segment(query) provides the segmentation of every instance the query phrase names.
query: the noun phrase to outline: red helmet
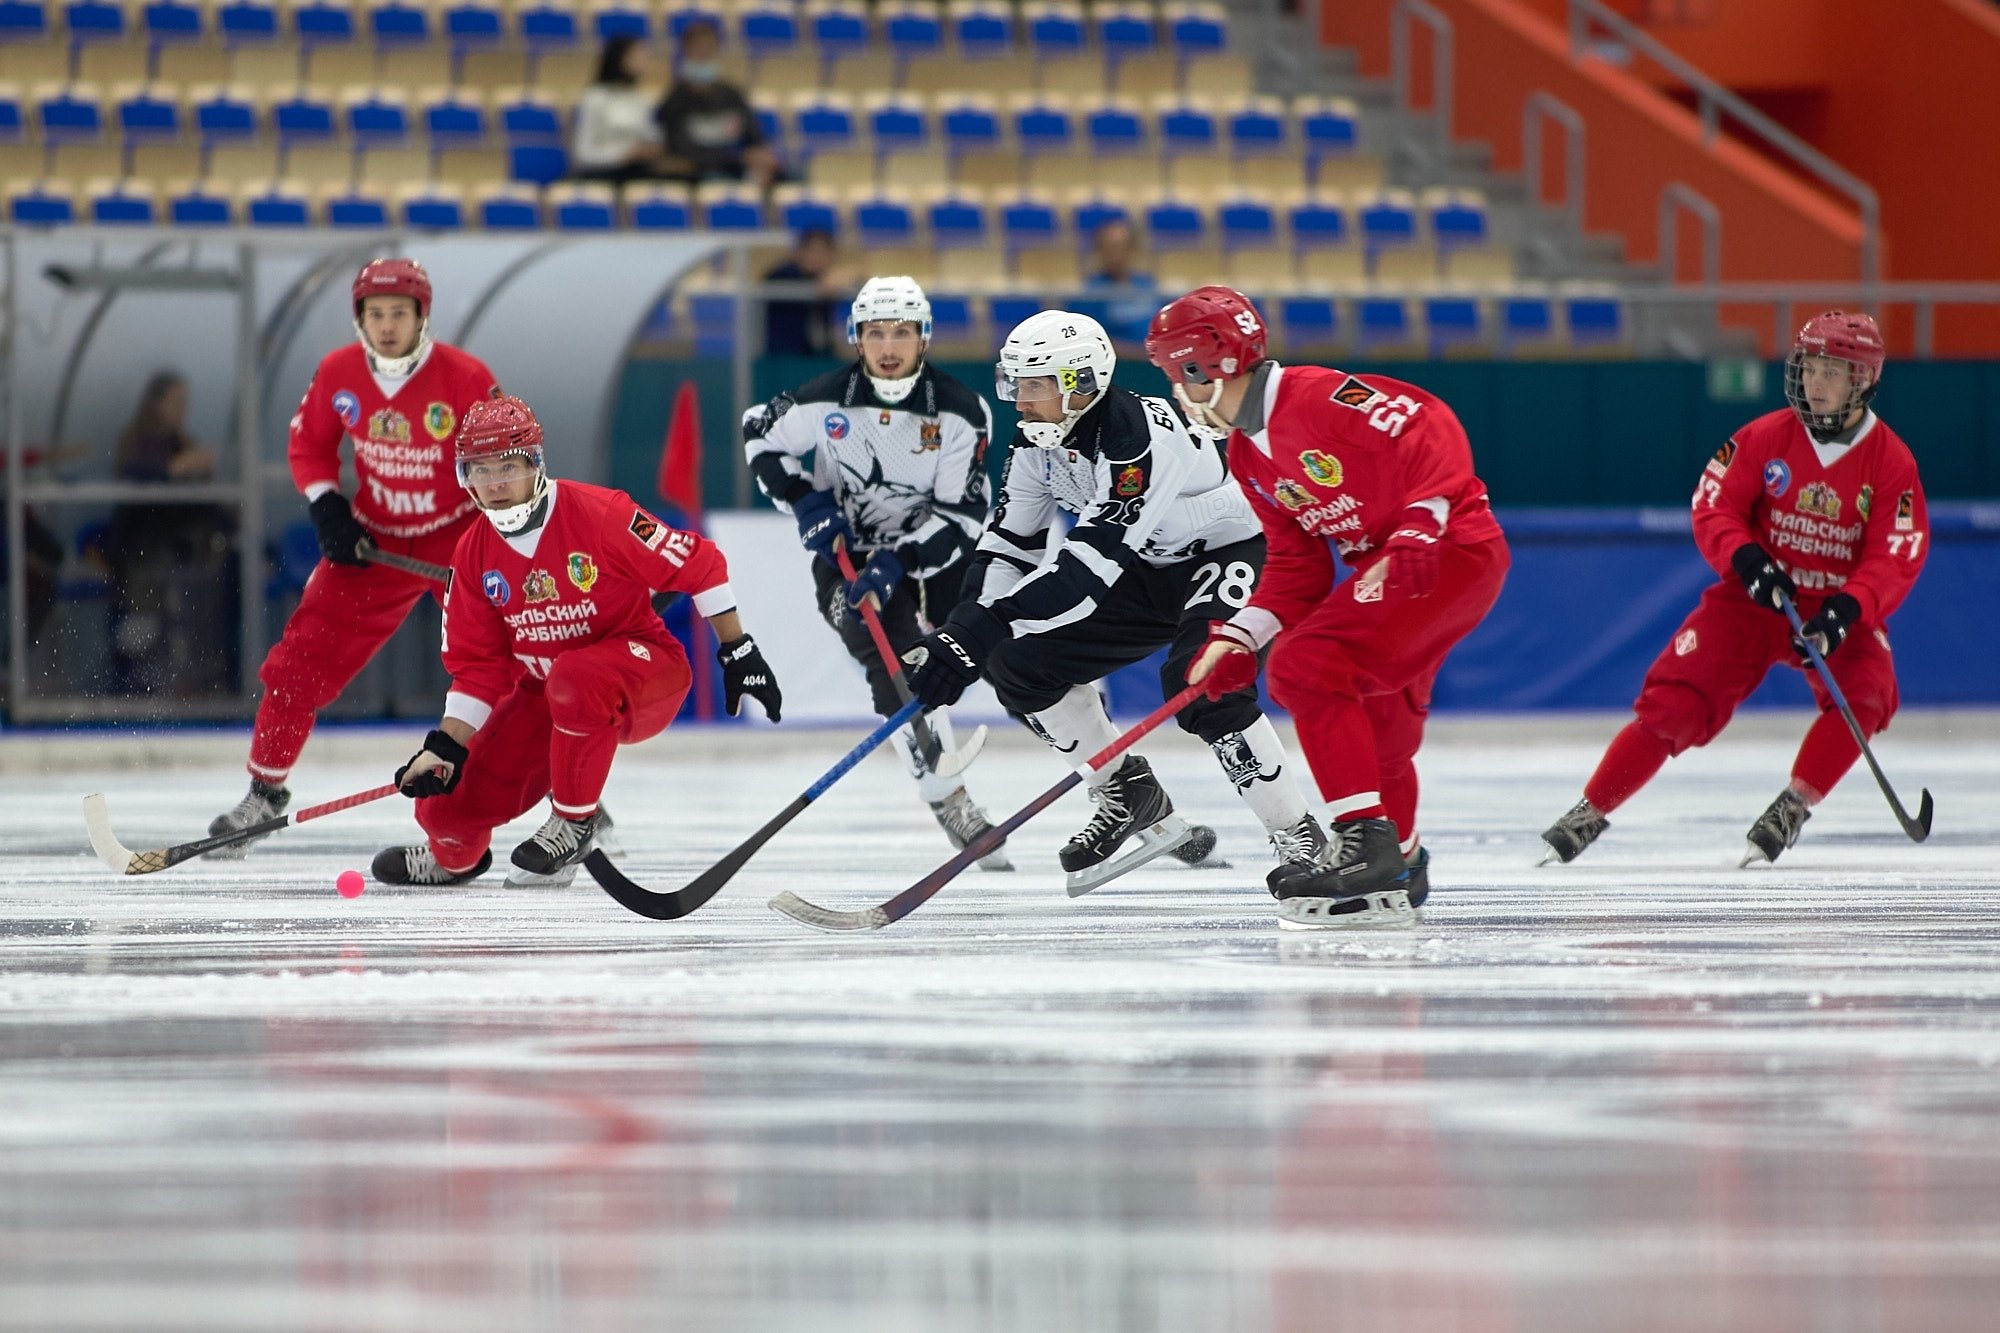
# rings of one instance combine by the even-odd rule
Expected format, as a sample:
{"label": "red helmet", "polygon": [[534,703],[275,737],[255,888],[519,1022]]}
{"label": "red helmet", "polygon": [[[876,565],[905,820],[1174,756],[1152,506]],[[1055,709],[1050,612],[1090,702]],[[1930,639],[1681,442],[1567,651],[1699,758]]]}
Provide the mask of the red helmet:
{"label": "red helmet", "polygon": [[460,465],[472,459],[521,452],[532,453],[538,460],[543,438],[542,428],[533,411],[524,400],[509,394],[477,401],[466,411],[456,439],[455,456]]}
{"label": "red helmet", "polygon": [[352,284],[352,301],[355,317],[359,320],[364,299],[369,296],[386,295],[410,297],[415,301],[419,319],[426,320],[432,300],[432,287],[426,271],[417,261],[405,258],[374,259],[362,267]]}
{"label": "red helmet", "polygon": [[[1787,399],[1810,433],[1823,438],[1841,432],[1855,409],[1865,406],[1876,393],[1885,361],[1885,349],[1880,330],[1873,318],[1865,314],[1831,311],[1810,318],[1798,331],[1786,366],[1785,387]],[[1805,389],[1805,364],[1808,358],[1826,358],[1844,361],[1848,364],[1849,394],[1844,403],[1830,410],[1814,410]]]}
{"label": "red helmet", "polygon": [[1266,359],[1267,324],[1250,300],[1238,291],[1223,285],[1202,286],[1164,306],[1152,319],[1146,341],[1148,358],[1175,384],[1202,384],[1243,375]]}

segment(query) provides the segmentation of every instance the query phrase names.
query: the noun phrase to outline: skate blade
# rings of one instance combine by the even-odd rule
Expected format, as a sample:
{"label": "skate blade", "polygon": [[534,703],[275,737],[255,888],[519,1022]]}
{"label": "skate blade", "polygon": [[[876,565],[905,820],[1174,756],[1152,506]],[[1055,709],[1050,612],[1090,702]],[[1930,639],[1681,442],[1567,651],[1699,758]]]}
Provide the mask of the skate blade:
{"label": "skate blade", "polygon": [[1065,889],[1071,898],[1079,897],[1147,862],[1172,852],[1193,837],[1195,830],[1177,815],[1170,815],[1161,821],[1141,830],[1135,836],[1141,845],[1125,854],[1068,874]]}
{"label": "skate blade", "polygon": [[614,828],[601,827],[592,834],[592,848],[603,853],[606,857],[615,860],[623,860],[626,856],[626,850]]}
{"label": "skate blade", "polygon": [[980,859],[976,862],[981,870],[987,872],[1013,872],[1016,868],[1009,857],[1001,850],[997,850]]}
{"label": "skate blade", "polygon": [[201,854],[201,859],[216,861],[240,861],[246,859],[255,843],[262,841],[262,837],[215,849]]}
{"label": "skate blade", "polygon": [[1744,869],[1759,864],[1773,864],[1773,859],[1766,854],[1763,849],[1752,843],[1747,846],[1745,854],[1738,864],[1738,869]]}
{"label": "skate blade", "polygon": [[574,883],[579,867],[575,864],[561,867],[552,875],[541,875],[510,864],[504,880],[504,887],[512,889],[562,889],[570,887]]}
{"label": "skate blade", "polygon": [[1545,843],[1543,857],[1537,863],[1537,868],[1545,867],[1558,864],[1564,864],[1559,852],[1554,848]]}
{"label": "skate blade", "polygon": [[1413,928],[1420,920],[1404,888],[1396,887],[1347,898],[1290,898],[1279,902],[1278,926],[1285,930]]}

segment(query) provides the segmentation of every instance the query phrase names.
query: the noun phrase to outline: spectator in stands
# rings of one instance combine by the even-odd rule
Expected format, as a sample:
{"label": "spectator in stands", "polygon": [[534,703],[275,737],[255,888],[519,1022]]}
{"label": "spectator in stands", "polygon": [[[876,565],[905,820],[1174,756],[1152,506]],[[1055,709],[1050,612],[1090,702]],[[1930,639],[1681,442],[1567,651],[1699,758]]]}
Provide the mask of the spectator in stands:
{"label": "spectator in stands", "polygon": [[630,34],[612,36],[604,44],[594,82],[582,94],[577,105],[571,158],[572,178],[622,183],[643,179],[688,179],[692,165],[668,154],[654,115],[657,99],[651,86],[652,58],[646,46]]}
{"label": "spectator in stands", "polygon": [[[111,661],[113,684],[122,692],[153,692],[169,688],[184,697],[229,688],[235,653],[232,617],[236,603],[232,512],[222,506],[199,503],[143,502],[119,504],[112,513],[105,539],[105,555],[112,574]],[[216,458],[187,435],[188,384],[177,372],[161,371],[147,382],[136,414],[119,441],[115,461],[117,480],[166,485],[207,482],[215,476]]]}
{"label": "spectator in stands", "polygon": [[1092,235],[1093,266],[1084,283],[1090,293],[1104,292],[1077,305],[1077,309],[1098,319],[1120,351],[1143,349],[1150,321],[1161,305],[1156,295],[1156,285],[1152,276],[1135,268],[1137,241],[1131,224],[1123,219],[1111,219],[1100,224]]}
{"label": "spectator in stands", "polygon": [[838,263],[834,235],[822,228],[810,228],[799,233],[792,251],[763,277],[767,283],[813,283],[819,295],[817,299],[786,298],[769,300],[765,307],[765,350],[768,355],[823,357],[843,355],[844,349],[837,334],[844,333],[842,299],[851,294],[854,285],[852,272]]}
{"label": "spectator in stands", "polygon": [[668,154],[689,164],[688,173],[694,180],[721,179],[746,180],[766,190],[779,175],[779,161],[760,131],[754,112],[742,91],[722,78],[718,57],[722,35],[711,20],[698,19],[688,23],[681,33],[675,80],[654,114]]}

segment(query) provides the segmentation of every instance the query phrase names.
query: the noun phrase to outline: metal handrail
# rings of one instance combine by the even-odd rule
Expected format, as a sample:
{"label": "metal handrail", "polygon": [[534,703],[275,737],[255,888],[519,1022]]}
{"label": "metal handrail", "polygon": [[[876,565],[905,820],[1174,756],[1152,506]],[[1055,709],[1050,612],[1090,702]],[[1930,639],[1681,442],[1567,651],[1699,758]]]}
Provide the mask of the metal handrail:
{"label": "metal handrail", "polygon": [[1592,23],[1604,28],[1688,85],[1695,93],[1704,146],[1713,147],[1720,137],[1723,113],[1749,129],[1827,187],[1853,201],[1862,222],[1861,281],[1872,284],[1880,279],[1880,203],[1871,187],[1734,94],[1637,25],[1606,7],[1600,0],[1569,0],[1569,32],[1572,60],[1580,64],[1587,56]]}
{"label": "metal handrail", "polygon": [[1585,186],[1585,121],[1574,108],[1545,90],[1536,90],[1524,101],[1522,131],[1524,176],[1530,205],[1538,209],[1542,207],[1543,121],[1552,119],[1565,130],[1564,188],[1562,210],[1572,235],[1580,235],[1583,229]]}
{"label": "metal handrail", "polygon": [[1663,187],[1660,197],[1658,232],[1659,259],[1663,277],[1670,283],[1674,281],[1677,265],[1677,216],[1682,209],[1692,214],[1702,223],[1701,281],[1708,284],[1720,283],[1722,215],[1713,202],[1683,182],[1673,181]]}
{"label": "metal handrail", "polygon": [[1432,33],[1432,126],[1430,152],[1435,163],[1448,162],[1452,96],[1454,85],[1454,30],[1450,18],[1426,0],[1396,0],[1391,13],[1390,40],[1393,90],[1405,147],[1415,148],[1409,125],[1414,117],[1412,65],[1413,61],[1411,21],[1422,23]]}

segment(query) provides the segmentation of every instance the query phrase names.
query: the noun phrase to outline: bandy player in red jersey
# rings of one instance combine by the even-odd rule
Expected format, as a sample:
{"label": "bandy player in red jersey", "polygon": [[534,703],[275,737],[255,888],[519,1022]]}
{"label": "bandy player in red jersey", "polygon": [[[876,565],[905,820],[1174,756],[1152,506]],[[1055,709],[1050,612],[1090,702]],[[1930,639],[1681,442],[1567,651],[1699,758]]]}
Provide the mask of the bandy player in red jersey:
{"label": "bandy player in red jersey", "polygon": [[1886,353],[1873,318],[1833,310],[1803,324],[1786,363],[1788,407],[1759,417],[1736,432],[1707,463],[1692,500],[1696,545],[1722,581],[1710,586],[1648,671],[1635,706],[1635,718],[1615,737],[1587,784],[1581,801],[1543,834],[1553,859],[1570,862],[1606,830],[1609,815],[1642,788],[1672,756],[1713,740],[1777,662],[1805,671],[1820,710],[1797,752],[1789,784],[1749,830],[1745,861],[1772,861],[1795,843],[1811,810],[1853,765],[1860,749],[1790,629],[1778,596],[1791,598],[1864,732],[1871,737],[1886,727],[1899,702],[1885,623],[1911,589],[1929,553],[1927,507],[1910,448],[1868,407],[1879,386]]}
{"label": "bandy player in red jersey", "polygon": [[742,630],[720,548],[698,534],[671,529],[620,491],[546,475],[540,425],[526,402],[505,396],[471,407],[457,437],[456,470],[465,490],[487,520],[468,528],[455,551],[444,613],[443,660],[452,680],[441,721],[395,781],[412,798],[428,844],[387,848],[372,863],[374,878],[388,884],[456,884],[491,867],[491,832],[549,797],[553,812],[538,831],[512,851],[511,884],[567,884],[592,844],[602,791],[618,746],[648,739],[667,728],[692,683],[687,655],[651,607],[654,593],[685,592],[716,631],[730,712],[748,695],[776,722],[782,695],[755,642]]}
{"label": "bandy player in red jersey", "polygon": [[[432,285],[423,267],[411,259],[375,259],[361,269],[350,289],[358,340],[323,358],[290,425],[288,455],[294,482],[307,499],[322,556],[279,640],[258,673],[264,689],[256,715],[249,758],[250,790],[235,807],[210,823],[213,836],[276,817],[290,804],[285,782],[322,708],[337,697],[395,632],[421,597],[442,592],[425,578],[365,561],[356,549],[364,539],[382,550],[445,565],[476,511],[455,477],[451,444],[470,406],[499,394],[495,377],[476,357],[429,337]],[[342,439],[352,439],[358,487],[352,503],[339,489]],[[209,855],[233,859],[247,855],[250,841]]]}
{"label": "bandy player in red jersey", "polygon": [[[1428,895],[1428,861],[1416,832],[1418,781],[1413,761],[1421,742],[1433,681],[1448,651],[1483,619],[1499,594],[1511,558],[1458,419],[1441,400],[1417,387],[1385,377],[1279,364],[1266,357],[1266,324],[1248,299],[1231,288],[1207,285],[1167,305],[1152,320],[1146,349],[1194,420],[1228,432],[1228,465],[1261,521],[1267,544],[1266,565],[1247,606],[1213,628],[1187,675],[1214,695],[1254,683],[1266,647],[1270,694],[1289,712],[1333,823],[1328,848],[1317,864],[1280,868],[1280,926],[1300,928],[1402,922]],[[1333,551],[1358,574],[1339,586]]]}

